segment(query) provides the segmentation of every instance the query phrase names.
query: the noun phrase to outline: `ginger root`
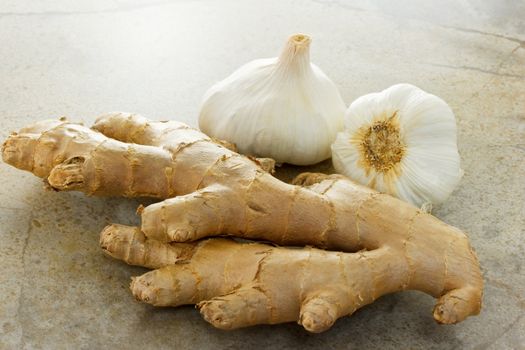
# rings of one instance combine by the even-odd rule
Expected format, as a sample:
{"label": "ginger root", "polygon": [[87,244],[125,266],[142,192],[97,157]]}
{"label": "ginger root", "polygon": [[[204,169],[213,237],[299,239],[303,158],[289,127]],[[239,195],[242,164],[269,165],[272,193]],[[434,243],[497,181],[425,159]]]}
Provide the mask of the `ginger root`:
{"label": "ginger root", "polygon": [[[183,270],[180,264],[170,265],[180,260],[189,261],[186,268],[197,272],[199,278],[180,282],[185,297],[165,288],[155,289],[154,294],[180,303],[196,303],[216,297],[236,299],[234,303],[210,303],[213,307],[220,305],[221,312],[236,315],[239,305],[262,310],[237,317],[225,317],[231,325],[221,327],[219,320],[212,323],[223,328],[234,328],[260,323],[274,323],[298,320],[310,331],[323,330],[338,317],[372,301],[383,294],[406,289],[419,290],[438,298],[433,317],[440,323],[455,323],[480,312],[483,284],[478,261],[464,233],[407,203],[356,184],[341,175],[301,174],[292,185],[279,181],[261,168],[262,162],[242,156],[198,131],[178,122],[153,122],[136,115],[117,113],[100,117],[92,129],[62,121],[46,121],[38,123],[10,136],[4,144],[2,154],[5,162],[41,177],[55,190],[78,190],[88,194],[132,197],[145,196],[166,199],[141,210],[142,224],[140,229],[122,229],[112,246],[105,237],[103,245],[111,254],[129,263],[154,267],[168,266],[151,273],[156,276],[161,272]],[[338,253],[306,248],[298,249],[273,248],[259,244],[241,244],[223,240],[207,240],[202,243],[171,244],[167,242],[188,242],[215,235],[226,235],[271,241],[283,245],[308,245],[347,252]],[[327,319],[303,321],[301,311],[309,301],[331,316]],[[200,307],[208,321],[215,317],[205,301]],[[153,298],[147,293],[138,293],[140,277],[132,284],[133,294]],[[325,296],[323,286],[337,285],[335,295]],[[165,286],[175,278],[163,273],[167,281],[158,281],[156,285]],[[249,273],[265,270],[264,281]],[[229,278],[240,283],[216,286]],[[254,282],[265,292],[249,289]],[[135,248],[143,257],[132,257]],[[130,239],[127,230],[132,230],[136,238]],[[245,296],[237,299],[240,286]],[[323,296],[318,298],[311,296],[318,292]],[[159,305],[171,303],[152,302]]]}
{"label": "ginger root", "polygon": [[132,294],[139,300],[157,306],[177,306],[187,304],[196,304],[204,318],[217,328],[232,329],[259,324],[272,324],[297,321],[309,332],[321,332],[328,329],[340,317],[351,314],[361,307],[372,302],[382,295],[400,290],[404,281],[402,276],[390,273],[392,269],[402,268],[402,263],[388,247],[357,253],[332,252],[308,247],[301,249],[280,248],[258,243],[238,243],[228,239],[215,238],[191,243],[164,243],[149,239],[138,228],[120,225],[109,225],[101,232],[100,243],[106,253],[129,264],[156,269],[132,280],[131,287]]}

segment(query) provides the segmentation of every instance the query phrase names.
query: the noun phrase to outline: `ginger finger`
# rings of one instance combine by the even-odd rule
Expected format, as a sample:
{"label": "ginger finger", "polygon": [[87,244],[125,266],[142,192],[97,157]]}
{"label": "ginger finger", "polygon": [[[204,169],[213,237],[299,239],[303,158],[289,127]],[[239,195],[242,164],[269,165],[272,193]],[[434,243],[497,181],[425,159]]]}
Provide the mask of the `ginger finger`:
{"label": "ginger finger", "polygon": [[198,141],[211,141],[212,139],[198,130],[191,127],[183,123],[175,121],[152,121],[139,115],[135,114],[120,112],[115,112],[99,116],[92,128],[109,138],[115,139],[122,142],[163,147],[176,147],[180,145]]}
{"label": "ginger finger", "polygon": [[136,265],[154,269],[175,264],[180,261],[184,261],[190,258],[193,253],[195,243],[164,244],[156,240],[147,239],[139,228],[115,224],[111,224],[104,228],[101,233],[99,242],[101,247],[108,256],[121,260],[130,265]]}
{"label": "ginger finger", "polygon": [[199,302],[196,306],[205,320],[217,328],[225,330],[229,330],[261,324],[268,324],[270,321],[272,306],[271,301],[261,289],[254,286],[244,286],[228,294],[219,296]]}
{"label": "ginger finger", "polygon": [[50,121],[38,124],[41,134],[25,133],[13,134],[5,141],[2,151],[4,161],[21,169],[33,172],[37,176],[44,178],[54,190],[80,190],[91,195],[120,195],[128,197],[146,196],[155,197],[170,197],[174,195],[173,186],[169,175],[172,164],[171,154],[167,151],[156,147],[128,144],[109,139],[101,134],[79,125],[63,122]]}
{"label": "ginger finger", "polygon": [[146,273],[138,277],[133,277],[130,287],[133,296],[139,301],[145,302],[155,306],[175,306],[193,304],[197,303],[199,292],[198,287],[200,280],[187,265],[169,265]]}
{"label": "ginger finger", "polygon": [[[236,153],[237,149],[235,145],[227,141],[209,137],[200,131],[185,124],[175,121],[151,121],[139,115],[121,112],[115,112],[100,116],[91,128],[109,137],[124,142],[163,147],[175,153],[184,148],[195,143],[202,143],[207,151],[204,154],[215,151],[219,153],[214,160],[224,156],[231,156],[232,153]],[[272,158],[265,158],[247,157],[253,162],[262,169],[269,173],[273,173],[275,162]]]}
{"label": "ginger finger", "polygon": [[339,289],[331,290],[327,288],[327,289],[313,296],[307,298],[303,301],[298,322],[300,324],[307,330],[314,333],[319,333],[328,330],[335,322],[339,318],[351,313],[353,312],[348,312],[349,308],[349,302],[346,298],[346,291]]}
{"label": "ginger finger", "polygon": [[219,185],[213,185],[186,195],[168,199],[164,201],[150,205],[141,212],[142,224],[141,229],[147,237],[166,242],[176,241],[181,242],[188,241],[210,236],[225,232],[236,234],[236,223],[245,212],[241,202],[231,190]]}

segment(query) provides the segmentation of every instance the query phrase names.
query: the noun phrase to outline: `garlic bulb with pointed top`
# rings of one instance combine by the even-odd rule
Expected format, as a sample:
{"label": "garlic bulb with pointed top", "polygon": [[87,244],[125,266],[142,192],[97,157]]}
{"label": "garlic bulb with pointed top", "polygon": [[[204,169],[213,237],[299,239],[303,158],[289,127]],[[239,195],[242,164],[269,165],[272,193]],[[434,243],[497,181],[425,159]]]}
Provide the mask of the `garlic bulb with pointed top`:
{"label": "garlic bulb with pointed top", "polygon": [[419,206],[426,204],[437,204],[445,201],[458,184],[462,176],[456,138],[456,124],[455,117],[450,107],[440,98],[409,84],[398,84],[378,93],[374,93],[363,96],[354,101],[347,110],[344,118],[345,130],[339,133],[332,147],[333,164],[337,172],[341,173],[362,184],[390,194]]}
{"label": "garlic bulb with pointed top", "polygon": [[303,165],[313,164],[329,158],[331,154],[330,146],[335,139],[337,132],[342,130],[344,112],[346,107],[335,84],[315,65],[310,62],[309,49],[311,40],[307,35],[297,34],[290,37],[280,56],[275,58],[255,60],[243,66],[224,80],[216,84],[207,91],[202,104],[199,119],[199,128],[210,136],[235,143],[240,153],[262,157],[274,158],[276,162]]}

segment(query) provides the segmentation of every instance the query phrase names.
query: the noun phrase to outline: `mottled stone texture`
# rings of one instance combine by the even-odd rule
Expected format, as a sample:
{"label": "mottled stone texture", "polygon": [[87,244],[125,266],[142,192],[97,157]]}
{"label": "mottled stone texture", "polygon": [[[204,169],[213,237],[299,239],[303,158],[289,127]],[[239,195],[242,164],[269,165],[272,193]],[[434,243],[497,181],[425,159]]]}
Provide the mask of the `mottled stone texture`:
{"label": "mottled stone texture", "polygon": [[[486,284],[483,313],[455,326],[438,326],[432,319],[433,299],[420,293],[408,292],[385,297],[348,318],[339,320],[329,332],[312,336],[296,325],[265,326],[230,332],[217,331],[204,322],[193,308],[157,309],[134,301],[128,290],[129,278],[144,271],[103,257],[98,245],[98,232],[109,222],[138,223],[133,211],[140,201],[89,198],[77,193],[44,192],[40,179],[0,164],[0,349],[103,349],[183,348],[208,349],[233,348],[406,349],[525,349],[525,274],[522,269],[525,255],[525,1],[512,0],[463,1],[447,0],[354,1],[332,0],[156,1],[134,0],[110,1],[22,0],[0,3],[0,139],[4,139],[10,132],[36,120],[64,115],[89,123],[101,112],[120,110],[138,112],[157,119],[173,118],[196,125],[199,102],[206,88],[252,58],[276,56],[288,35],[300,30],[313,36],[312,59],[337,83],[347,104],[362,94],[382,89],[396,82],[410,82],[447,100],[458,115],[459,143],[465,174],[459,189],[434,214],[468,232],[481,260]],[[300,170],[286,167],[278,175],[286,179]],[[328,161],[316,168],[330,170]]]}

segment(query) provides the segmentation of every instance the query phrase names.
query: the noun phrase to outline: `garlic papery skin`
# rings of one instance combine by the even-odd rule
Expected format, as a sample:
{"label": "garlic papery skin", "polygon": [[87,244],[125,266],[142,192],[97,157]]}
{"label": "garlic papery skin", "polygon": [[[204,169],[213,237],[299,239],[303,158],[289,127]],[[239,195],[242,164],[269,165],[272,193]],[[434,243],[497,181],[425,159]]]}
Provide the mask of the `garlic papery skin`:
{"label": "garlic papery skin", "polygon": [[347,110],[344,117],[345,129],[337,135],[336,141],[332,144],[332,158],[335,170],[359,183],[400,198],[417,206],[439,204],[446,200],[459,183],[463,173],[460,167],[460,158],[457,147],[457,134],[455,117],[450,107],[440,98],[409,84],[398,84],[378,93],[374,93],[363,96],[354,101]]}
{"label": "garlic papery skin", "polygon": [[199,128],[209,136],[235,143],[240,153],[261,157],[273,158],[278,163],[288,163],[298,165],[314,164],[331,157],[331,146],[338,131],[342,130],[344,114],[346,107],[335,84],[316,66],[310,62],[309,51],[311,39],[303,34],[297,34],[290,37],[279,57],[255,60],[241,67],[231,75],[208,90],[204,97],[199,116]]}

